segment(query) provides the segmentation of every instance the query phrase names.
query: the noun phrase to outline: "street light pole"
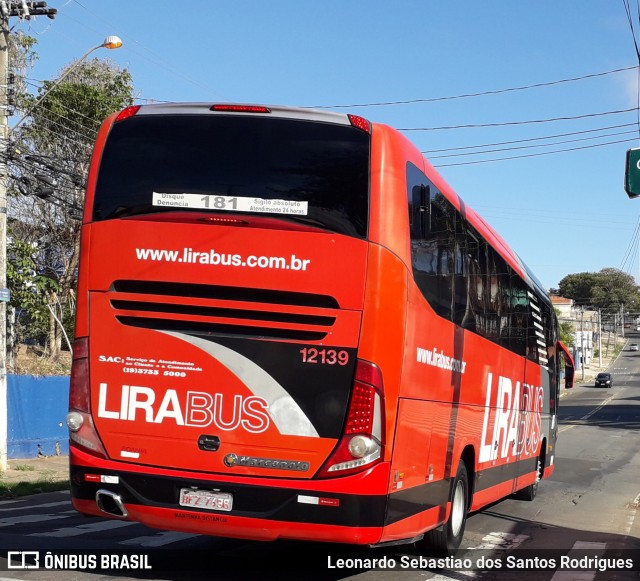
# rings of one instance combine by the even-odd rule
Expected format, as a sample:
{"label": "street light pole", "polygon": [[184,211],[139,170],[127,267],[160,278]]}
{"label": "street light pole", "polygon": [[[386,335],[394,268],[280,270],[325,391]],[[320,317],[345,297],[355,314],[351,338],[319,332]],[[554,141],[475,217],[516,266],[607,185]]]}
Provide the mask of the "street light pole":
{"label": "street light pole", "polygon": [[94,51],[101,48],[114,49],[118,48],[122,46],[122,42],[120,38],[116,36],[108,36],[103,43],[90,49],[70,66],[67,69],[37,100],[23,115],[13,126],[9,131],[9,137],[13,132],[42,102],[51,92],[55,88]]}

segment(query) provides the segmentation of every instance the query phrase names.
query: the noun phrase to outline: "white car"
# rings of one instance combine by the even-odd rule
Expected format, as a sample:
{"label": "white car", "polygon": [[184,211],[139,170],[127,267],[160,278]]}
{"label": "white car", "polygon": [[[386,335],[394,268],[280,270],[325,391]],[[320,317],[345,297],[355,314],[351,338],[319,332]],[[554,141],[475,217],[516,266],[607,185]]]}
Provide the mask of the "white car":
{"label": "white car", "polygon": [[631,343],[629,349],[631,351],[639,351],[639,345],[636,343]]}

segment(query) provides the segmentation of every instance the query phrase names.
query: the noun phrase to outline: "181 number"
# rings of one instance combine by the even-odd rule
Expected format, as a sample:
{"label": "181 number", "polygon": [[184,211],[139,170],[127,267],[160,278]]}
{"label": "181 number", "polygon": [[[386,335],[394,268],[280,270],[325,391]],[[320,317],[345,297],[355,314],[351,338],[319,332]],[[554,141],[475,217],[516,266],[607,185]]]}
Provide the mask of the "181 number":
{"label": "181 number", "polygon": [[349,361],[349,355],[346,350],[324,349],[312,348],[303,348],[300,352],[303,363],[333,365],[337,364],[341,366],[347,365]]}
{"label": "181 number", "polygon": [[220,196],[207,195],[201,198],[201,200],[204,204],[204,207],[208,209],[237,209],[237,197]]}

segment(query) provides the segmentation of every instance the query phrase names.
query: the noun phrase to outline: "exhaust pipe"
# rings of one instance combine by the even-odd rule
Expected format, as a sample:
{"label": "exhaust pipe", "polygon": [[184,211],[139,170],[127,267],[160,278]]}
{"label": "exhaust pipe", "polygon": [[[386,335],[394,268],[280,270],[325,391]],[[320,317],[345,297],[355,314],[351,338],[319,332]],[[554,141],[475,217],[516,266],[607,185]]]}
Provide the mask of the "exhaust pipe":
{"label": "exhaust pipe", "polygon": [[101,489],[96,492],[96,502],[99,509],[103,512],[111,516],[114,516],[118,518],[127,518],[128,512],[125,507],[119,494],[117,494],[105,489]]}

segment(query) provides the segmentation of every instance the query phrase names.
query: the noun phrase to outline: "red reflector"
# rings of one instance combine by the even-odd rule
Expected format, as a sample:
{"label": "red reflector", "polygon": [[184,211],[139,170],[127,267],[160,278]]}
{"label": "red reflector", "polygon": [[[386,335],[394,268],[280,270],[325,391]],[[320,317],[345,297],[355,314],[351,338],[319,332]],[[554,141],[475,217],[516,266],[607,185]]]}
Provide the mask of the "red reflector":
{"label": "red reflector", "polygon": [[371,133],[371,126],[368,120],[362,117],[355,115],[349,114],[348,117],[351,125],[368,133]]}
{"label": "red reflector", "polygon": [[119,122],[129,118],[135,115],[139,111],[140,107],[139,105],[137,106],[131,106],[124,109],[119,113],[114,122]]}
{"label": "red reflector", "polygon": [[209,108],[210,110],[220,112],[234,112],[257,113],[269,113],[271,112],[269,108],[262,106],[245,105],[229,104],[215,104]]}
{"label": "red reflector", "polygon": [[337,507],[341,504],[339,499],[329,498],[324,498],[320,497],[319,500],[318,504],[321,506],[328,506]]}
{"label": "red reflector", "polygon": [[89,349],[87,337],[80,337],[75,340],[73,346],[73,357],[70,377],[69,400],[69,408],[85,412],[90,412],[89,372],[88,353]]}
{"label": "red reflector", "polygon": [[380,368],[375,365],[375,364],[358,359],[357,364],[355,377],[356,381],[362,382],[377,387],[378,389],[382,389],[382,374]]}
{"label": "red reflector", "polygon": [[83,479],[87,482],[101,482],[101,476],[97,474],[85,474]]}
{"label": "red reflector", "polygon": [[73,359],[80,359],[88,357],[88,337],[79,337],[74,341],[73,348]]}

